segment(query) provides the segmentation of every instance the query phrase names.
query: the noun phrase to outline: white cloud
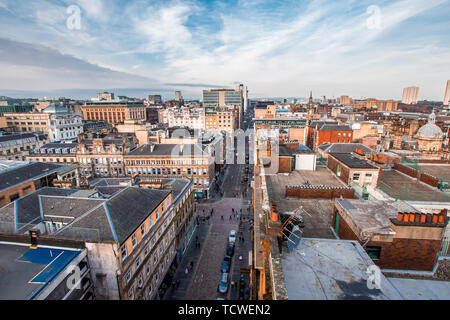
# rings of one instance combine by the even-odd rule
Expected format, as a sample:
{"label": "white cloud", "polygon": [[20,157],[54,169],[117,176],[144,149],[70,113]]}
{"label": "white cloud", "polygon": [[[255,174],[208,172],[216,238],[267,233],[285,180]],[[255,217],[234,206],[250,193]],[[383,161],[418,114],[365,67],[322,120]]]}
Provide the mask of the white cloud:
{"label": "white cloud", "polygon": [[[168,83],[231,83],[238,81],[247,83],[252,91],[269,95],[304,95],[312,89],[319,94],[334,95],[347,94],[397,98],[405,81],[422,84],[421,94],[439,97],[435,88],[450,71],[448,64],[448,40],[436,35],[421,43],[415,38],[415,29],[404,39],[393,39],[392,32],[400,25],[446,2],[446,0],[406,0],[377,2],[381,9],[381,29],[369,30],[367,24],[368,15],[365,9],[373,2],[350,0],[333,1],[315,0],[289,6],[284,3],[275,8],[266,8],[266,0],[239,0],[236,8],[226,7],[223,3],[208,11],[194,0],[162,2],[148,1],[131,1],[120,8],[116,1],[90,0],[64,0],[64,6],[57,6],[45,0],[35,0],[33,8],[40,7],[38,11],[16,4],[15,14],[24,19],[35,19],[40,26],[36,28],[19,24],[13,27],[5,25],[0,35],[11,35],[23,41],[32,42],[37,38],[44,44],[55,47],[68,54],[117,71],[131,71],[142,76],[150,75]],[[67,5],[75,3],[83,9],[83,29],[76,32],[68,30],[63,22]],[[221,27],[217,29],[198,24],[196,20],[209,17]],[[18,2],[6,2],[9,8]]]}

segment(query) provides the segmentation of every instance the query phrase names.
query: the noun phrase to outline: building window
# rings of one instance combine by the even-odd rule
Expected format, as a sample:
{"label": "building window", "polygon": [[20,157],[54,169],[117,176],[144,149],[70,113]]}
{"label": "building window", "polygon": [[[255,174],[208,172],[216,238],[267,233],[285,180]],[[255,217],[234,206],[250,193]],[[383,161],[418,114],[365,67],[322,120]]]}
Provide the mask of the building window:
{"label": "building window", "polygon": [[360,174],[359,173],[355,173],[353,176],[353,180],[356,181],[358,181],[360,177]]}
{"label": "building window", "polygon": [[368,254],[371,259],[380,259],[381,253],[381,247],[377,246],[367,246],[366,249],[367,254]]}
{"label": "building window", "polygon": [[137,243],[137,238],[135,233],[132,237],[132,242],[133,248],[136,247]]}
{"label": "building window", "polygon": [[131,278],[131,272],[128,272],[126,278],[127,282],[129,282]]}
{"label": "building window", "polygon": [[144,223],[141,227],[141,232],[142,236],[144,236],[146,232]]}

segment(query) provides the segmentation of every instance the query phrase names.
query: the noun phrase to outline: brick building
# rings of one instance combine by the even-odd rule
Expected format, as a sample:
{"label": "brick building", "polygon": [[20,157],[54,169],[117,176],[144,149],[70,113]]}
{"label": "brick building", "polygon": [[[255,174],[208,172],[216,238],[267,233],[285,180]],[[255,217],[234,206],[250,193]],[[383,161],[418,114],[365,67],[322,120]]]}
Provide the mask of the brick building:
{"label": "brick building", "polygon": [[338,178],[348,185],[355,183],[362,187],[367,186],[375,188],[378,186],[378,183],[381,176],[381,168],[370,163],[366,160],[358,157],[354,154],[344,153],[331,153],[328,157],[328,168],[335,173]]}
{"label": "brick building", "polygon": [[313,137],[312,146],[315,152],[319,146],[328,143],[353,143],[353,131],[351,127],[347,125],[341,125],[322,123],[323,124],[318,123],[315,128],[313,133]]}
{"label": "brick building", "polygon": [[422,213],[407,203],[402,201],[364,200],[336,199],[333,225],[336,233],[341,239],[358,241],[377,265],[383,269],[408,270],[421,270],[432,271],[437,261],[442,238],[447,222],[447,214],[445,210],[439,214],[426,214]]}
{"label": "brick building", "polygon": [[87,176],[91,175],[101,177],[120,177],[125,175],[125,169],[123,155],[125,154],[137,146],[137,140],[135,134],[110,134],[98,138],[90,137],[80,137],[76,157],[79,164],[81,173]]}
{"label": "brick building", "polygon": [[212,155],[208,152],[206,147],[195,144],[146,144],[135,149],[123,156],[127,175],[132,176],[163,178],[187,178],[193,181],[196,194],[197,197],[204,198],[208,197],[210,188],[215,175],[215,166]]}
{"label": "brick building", "polygon": [[145,189],[133,186],[125,188],[108,199],[93,199],[80,196],[78,190],[47,188],[41,189],[24,198],[18,199],[16,204],[12,204],[0,209],[0,222],[7,221],[18,227],[7,230],[0,230],[0,235],[16,236],[35,228],[40,230],[37,241],[82,241],[87,250],[96,298],[102,300],[146,300],[155,299],[166,275],[180,253],[178,249],[187,236],[192,237],[193,215],[193,205],[194,201],[192,183],[188,180],[173,180],[167,181],[155,181]]}
{"label": "brick building", "polygon": [[[0,207],[2,207],[41,188],[48,186],[53,186],[53,181],[58,179],[58,172],[68,167],[61,165],[42,163],[14,162],[1,162],[0,179]],[[70,172],[66,174],[76,174],[76,168],[71,168]]]}
{"label": "brick building", "polygon": [[126,120],[141,121],[146,121],[146,108],[143,102],[133,102],[123,101],[117,102],[109,101],[107,102],[88,102],[84,104],[81,108],[83,116],[83,120],[87,121],[92,120],[99,121],[103,121],[112,124],[124,123]]}

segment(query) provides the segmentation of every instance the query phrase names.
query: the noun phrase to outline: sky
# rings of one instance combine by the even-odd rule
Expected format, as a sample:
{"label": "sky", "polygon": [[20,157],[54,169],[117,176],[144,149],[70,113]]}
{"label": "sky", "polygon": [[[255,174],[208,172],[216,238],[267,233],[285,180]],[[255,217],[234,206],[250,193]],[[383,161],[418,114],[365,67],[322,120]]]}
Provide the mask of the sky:
{"label": "sky", "polygon": [[173,98],[174,90],[181,90],[185,98],[199,99],[203,89],[219,87],[235,87],[239,82],[248,85],[250,97],[307,97],[312,89],[315,98],[323,96],[329,98],[348,95],[354,98],[370,97],[382,99],[401,99],[402,89],[409,86],[420,86],[419,99],[442,101],[446,82],[450,76],[450,0],[298,0],[268,1],[258,0],[161,0],[0,0],[0,94],[15,97],[41,97],[45,95],[55,95],[76,98],[92,97],[97,92],[109,90],[119,94],[144,97],[149,94],[161,93],[165,98]]}

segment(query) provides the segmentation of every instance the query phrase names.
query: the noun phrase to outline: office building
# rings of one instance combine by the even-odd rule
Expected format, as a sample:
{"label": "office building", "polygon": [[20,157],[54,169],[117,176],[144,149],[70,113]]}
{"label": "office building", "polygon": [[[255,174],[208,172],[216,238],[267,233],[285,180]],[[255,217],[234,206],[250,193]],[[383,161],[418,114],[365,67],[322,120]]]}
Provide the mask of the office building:
{"label": "office building", "polygon": [[83,115],[83,120],[88,121],[94,120],[95,121],[103,121],[112,124],[124,123],[126,121],[146,121],[146,106],[141,102],[118,101],[118,102],[104,102],[86,102],[81,108]]}
{"label": "office building", "polygon": [[448,80],[447,83],[445,91],[444,100],[443,104],[446,106],[449,106],[450,104],[450,80]]}
{"label": "office building", "polygon": [[403,89],[403,92],[402,103],[407,104],[417,104],[418,102],[419,87],[410,87]]}
{"label": "office building", "polygon": [[148,97],[148,101],[150,105],[161,105],[162,103],[162,99],[161,95],[149,95]]}

